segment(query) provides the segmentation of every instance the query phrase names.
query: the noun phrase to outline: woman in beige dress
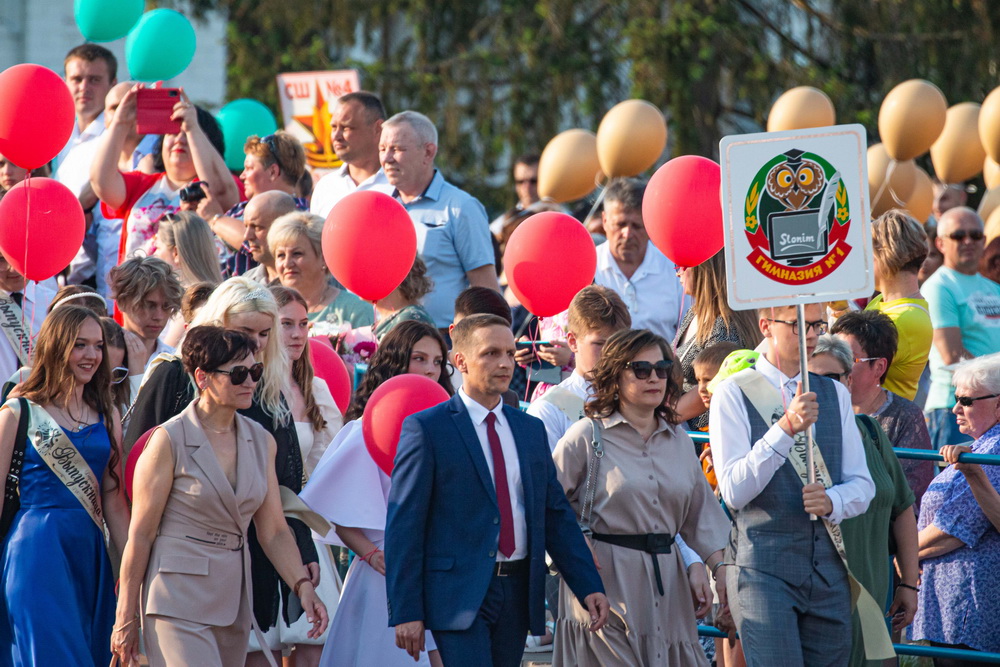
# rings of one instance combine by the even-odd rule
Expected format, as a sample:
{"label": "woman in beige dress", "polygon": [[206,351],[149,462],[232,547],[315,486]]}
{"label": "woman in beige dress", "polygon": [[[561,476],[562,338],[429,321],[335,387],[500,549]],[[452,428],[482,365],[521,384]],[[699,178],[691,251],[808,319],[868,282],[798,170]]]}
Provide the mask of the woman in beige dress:
{"label": "woman in beige dress", "polygon": [[[696,613],[704,616],[713,600],[707,584],[691,586],[679,550],[671,545],[678,532],[705,561],[716,578],[721,603],[726,604],[722,550],[728,539],[730,524],[702,474],[692,441],[676,423],[677,415],[669,405],[680,392],[679,377],[666,340],[646,330],[624,330],[609,338],[593,374],[593,399],[585,406],[588,417],[574,424],[558,444],[554,453],[558,476],[589,538],[612,607],[607,626],[595,634],[589,631],[590,618],[563,583],[560,592],[560,616],[557,622],[553,665],[582,667],[668,665],[675,667],[708,665],[697,636]],[[705,570],[698,562],[690,567]]]}
{"label": "woman in beige dress", "polygon": [[235,412],[249,407],[264,367],[254,359],[255,341],[243,333],[205,325],[191,329],[185,340],[182,356],[185,368],[198,385],[199,397],[152,434],[135,468],[133,513],[121,573],[121,587],[111,645],[124,664],[137,664],[140,621],[149,665],[244,665],[252,625],[250,559],[245,536],[252,518],[260,545],[284,581],[293,589],[313,626],[310,636],[320,636],[328,622],[326,609],[317,596],[283,514],[275,469],[276,443],[258,423]]}

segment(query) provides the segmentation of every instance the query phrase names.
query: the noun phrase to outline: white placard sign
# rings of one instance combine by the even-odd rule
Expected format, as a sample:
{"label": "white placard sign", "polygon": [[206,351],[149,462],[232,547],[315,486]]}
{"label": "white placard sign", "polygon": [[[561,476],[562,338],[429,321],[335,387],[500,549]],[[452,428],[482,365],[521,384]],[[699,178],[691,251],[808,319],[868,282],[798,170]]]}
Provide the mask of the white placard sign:
{"label": "white placard sign", "polygon": [[872,295],[874,288],[869,196],[866,163],[867,138],[863,126],[854,124],[820,128],[729,136],[720,141],[722,201],[729,304],[737,310],[864,297]]}

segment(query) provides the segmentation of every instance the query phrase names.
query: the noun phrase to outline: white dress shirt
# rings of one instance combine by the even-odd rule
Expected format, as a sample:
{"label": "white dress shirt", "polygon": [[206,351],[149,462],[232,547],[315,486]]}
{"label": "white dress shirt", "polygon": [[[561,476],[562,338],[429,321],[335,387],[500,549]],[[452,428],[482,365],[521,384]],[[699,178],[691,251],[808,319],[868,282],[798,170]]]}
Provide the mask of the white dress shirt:
{"label": "white dress shirt", "polygon": [[[762,438],[751,445],[749,418],[741,389],[733,380],[727,379],[714,390],[709,422],[714,463],[722,497],[731,508],[738,510],[750,503],[765,487],[779,468],[785,463],[795,441],[775,422]],[[856,423],[849,392],[840,382],[835,383],[839,405],[843,443],[840,483],[826,490],[834,508],[827,519],[837,523],[865,512],[876,490],[867,467],[861,436]],[[790,378],[778,370],[764,355],[756,362],[756,368],[775,388],[781,388],[786,406],[794,397],[801,374]]]}
{"label": "white dress shirt", "polygon": [[496,415],[495,428],[499,437],[504,458],[513,519],[515,542],[515,551],[507,558],[497,549],[497,561],[518,560],[527,558],[527,531],[523,490],[518,453],[511,428],[503,413],[503,403],[498,396],[497,405],[491,411],[469,397],[463,390],[459,390],[459,394],[468,411],[481,445],[490,474],[491,479],[495,479],[493,459],[487,433],[486,417],[491,412]]}
{"label": "white dress shirt", "polygon": [[310,201],[310,213],[319,215],[325,219],[336,204],[347,195],[357,191],[367,190],[371,189],[391,195],[394,189],[388,182],[383,170],[379,169],[375,174],[360,183],[356,183],[349,173],[349,166],[345,163],[340,168],[325,175],[316,183]]}
{"label": "white dress shirt", "polygon": [[629,279],[624,275],[610,251],[610,245],[606,242],[597,247],[597,266],[594,282],[613,290],[623,299],[631,315],[633,329],[647,329],[663,337],[669,342],[673,341],[678,324],[691,303],[690,298],[685,295],[676,273],[676,266],[649,241],[643,261]]}
{"label": "white dress shirt", "polygon": [[[40,283],[28,282],[22,291],[23,297],[21,306],[25,330],[30,329],[33,340],[32,349],[37,342],[37,336],[58,286],[53,278]],[[21,362],[14,347],[5,334],[0,334],[0,382],[5,381],[22,367]]]}

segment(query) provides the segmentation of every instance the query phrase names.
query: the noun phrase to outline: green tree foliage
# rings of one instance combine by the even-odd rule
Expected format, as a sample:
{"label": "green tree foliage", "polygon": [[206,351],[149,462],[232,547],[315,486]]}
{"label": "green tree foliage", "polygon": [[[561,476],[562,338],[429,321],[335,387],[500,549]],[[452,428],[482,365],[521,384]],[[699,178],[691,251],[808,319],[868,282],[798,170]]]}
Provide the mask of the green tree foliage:
{"label": "green tree foliage", "polygon": [[510,204],[509,163],[518,153],[540,150],[556,132],[576,126],[595,130],[606,109],[625,98],[642,97],[663,108],[671,129],[667,157],[692,153],[715,157],[721,135],[763,128],[771,103],[783,90],[796,85],[814,85],[831,95],[841,122],[862,122],[875,137],[879,102],[894,84],[912,77],[928,78],[942,88],[950,102],[979,101],[997,84],[996,36],[1000,27],[1000,4],[991,0],[585,0],[372,0],[363,3],[338,0],[194,0],[195,11],[222,10],[229,13],[228,97],[254,97],[278,108],[274,76],[280,72],[352,67],[360,70],[363,86],[380,94],[391,112],[413,107],[430,115],[441,132],[440,165],[449,178],[473,191],[494,211]]}

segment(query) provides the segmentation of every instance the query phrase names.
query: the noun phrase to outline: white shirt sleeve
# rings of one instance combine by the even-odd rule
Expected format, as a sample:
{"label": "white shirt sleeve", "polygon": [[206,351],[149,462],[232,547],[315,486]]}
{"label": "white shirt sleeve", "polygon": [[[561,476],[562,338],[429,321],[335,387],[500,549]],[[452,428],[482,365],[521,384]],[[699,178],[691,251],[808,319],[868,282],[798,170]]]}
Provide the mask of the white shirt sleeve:
{"label": "white shirt sleeve", "polygon": [[680,551],[685,568],[685,570],[695,563],[703,563],[703,562],[699,555],[685,543],[682,537],[679,534],[674,537],[674,543]]}
{"label": "white shirt sleeve", "polygon": [[552,403],[548,401],[539,399],[531,403],[526,411],[528,415],[534,416],[543,422],[547,436],[550,452],[554,452],[556,445],[572,424],[563,411]]}
{"label": "white shirt sleeve", "polygon": [[718,386],[713,395],[709,421],[714,465],[716,469],[720,492],[727,505],[736,510],[741,509],[754,499],[767,485],[786,459],[795,441],[777,425],[773,425],[761,439],[749,446],[751,434],[748,415],[741,391],[735,382],[728,380]]}
{"label": "white shirt sleeve", "polygon": [[827,518],[834,524],[859,515],[866,511],[875,493],[875,487],[867,466],[863,445],[847,387],[838,382],[836,386],[840,409],[843,446],[842,450],[841,483],[826,490],[833,504],[833,510]]}

